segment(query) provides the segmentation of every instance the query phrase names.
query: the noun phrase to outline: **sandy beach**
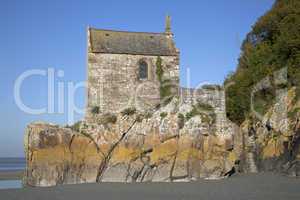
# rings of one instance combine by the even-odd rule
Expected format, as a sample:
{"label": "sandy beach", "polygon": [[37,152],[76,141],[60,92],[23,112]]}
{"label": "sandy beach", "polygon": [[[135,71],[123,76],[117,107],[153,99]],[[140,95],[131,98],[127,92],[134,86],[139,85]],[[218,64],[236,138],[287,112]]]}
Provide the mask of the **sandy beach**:
{"label": "sandy beach", "polygon": [[278,175],[268,174],[261,174],[241,175],[232,177],[232,178],[220,180],[206,180],[189,183],[133,183],[131,184],[117,183],[85,184],[73,185],[67,185],[44,188],[33,188],[11,189],[0,190],[0,198],[8,200],[13,199],[38,200],[43,199],[47,200],[60,199],[68,200],[91,199],[121,199],[125,200],[134,199],[164,199],[162,200],[169,199],[202,199],[200,200],[209,199],[214,200],[218,199],[229,200],[240,200],[245,199],[254,200],[281,200],[285,199],[292,200],[300,200],[300,179],[285,177]]}

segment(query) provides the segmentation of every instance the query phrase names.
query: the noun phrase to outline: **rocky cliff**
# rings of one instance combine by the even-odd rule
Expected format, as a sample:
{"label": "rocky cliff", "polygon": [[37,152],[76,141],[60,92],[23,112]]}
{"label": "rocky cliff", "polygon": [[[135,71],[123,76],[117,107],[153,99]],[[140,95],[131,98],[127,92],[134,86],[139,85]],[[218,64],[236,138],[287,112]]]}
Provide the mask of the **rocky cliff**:
{"label": "rocky cliff", "polygon": [[277,97],[276,102],[260,120],[254,116],[248,117],[241,126],[241,131],[237,133],[241,135],[242,140],[238,142],[242,147],[243,151],[241,157],[244,171],[247,172],[270,171],[278,172],[286,174],[290,176],[300,176],[300,123],[299,118],[300,102],[296,95],[296,88],[292,88],[287,92],[282,90]]}
{"label": "rocky cliff", "polygon": [[44,123],[32,123],[26,129],[25,145],[27,165],[24,183],[31,186],[49,186],[61,184],[67,184],[110,181],[115,182],[188,181],[196,180],[200,178],[220,178],[234,168],[235,172],[253,173],[263,171],[273,171],[283,173],[292,176],[298,176],[300,171],[300,133],[299,110],[300,102],[296,99],[295,87],[279,96],[277,101],[261,119],[253,116],[247,118],[243,124],[239,127],[228,121],[222,123],[222,132],[218,132],[216,123],[215,114],[208,105],[194,105],[187,103],[181,103],[176,98],[166,106],[159,109],[152,113],[139,113],[133,109],[128,109],[118,115],[108,114],[97,114],[91,119],[81,122],[80,126],[63,128],[58,126]]}
{"label": "rocky cliff", "polygon": [[118,115],[106,114],[97,114],[91,119],[82,122],[79,128],[64,128],[44,123],[32,123],[27,127],[25,141],[25,145],[27,165],[24,183],[31,186],[50,186],[60,184],[65,184],[112,181],[123,182],[175,181],[189,181],[201,178],[216,178],[221,177],[233,168],[241,152],[240,148],[234,148],[234,134],[239,129],[230,122],[223,123],[223,133],[216,133],[216,117],[210,106],[204,105],[181,104],[175,97],[172,102],[152,113],[139,113],[133,109],[128,109]]}

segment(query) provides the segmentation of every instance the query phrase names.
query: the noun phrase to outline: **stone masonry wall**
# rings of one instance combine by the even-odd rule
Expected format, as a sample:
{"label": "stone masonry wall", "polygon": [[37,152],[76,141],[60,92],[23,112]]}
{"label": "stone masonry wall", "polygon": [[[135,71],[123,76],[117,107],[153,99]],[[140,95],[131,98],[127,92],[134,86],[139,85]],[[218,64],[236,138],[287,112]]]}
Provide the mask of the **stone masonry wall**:
{"label": "stone masonry wall", "polygon": [[[156,76],[156,64],[157,56],[132,55],[120,54],[110,54],[88,53],[88,105],[87,113],[95,106],[99,106],[101,112],[118,112],[127,107],[133,106],[140,110],[153,106],[159,103],[160,98],[159,91],[159,83]],[[164,75],[179,84],[179,56],[161,56],[164,69]],[[139,80],[138,76],[139,62],[142,60],[148,63],[148,80]]]}

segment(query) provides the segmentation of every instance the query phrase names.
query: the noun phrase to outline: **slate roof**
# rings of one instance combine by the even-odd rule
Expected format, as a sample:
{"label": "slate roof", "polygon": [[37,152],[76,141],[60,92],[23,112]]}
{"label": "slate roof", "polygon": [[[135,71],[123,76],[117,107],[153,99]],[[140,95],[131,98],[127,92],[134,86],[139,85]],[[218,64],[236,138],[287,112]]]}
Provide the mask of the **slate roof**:
{"label": "slate roof", "polygon": [[91,52],[96,53],[105,53],[122,54],[145,55],[155,55],[168,56],[177,55],[177,51],[174,43],[172,38],[167,37],[165,33],[157,33],[135,32],[115,31],[90,28],[90,34]]}

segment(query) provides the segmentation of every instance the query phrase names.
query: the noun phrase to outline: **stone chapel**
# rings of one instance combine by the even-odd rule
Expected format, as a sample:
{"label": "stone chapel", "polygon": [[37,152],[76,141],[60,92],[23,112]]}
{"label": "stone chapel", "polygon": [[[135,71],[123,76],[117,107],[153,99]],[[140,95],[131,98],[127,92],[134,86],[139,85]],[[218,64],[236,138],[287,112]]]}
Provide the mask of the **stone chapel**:
{"label": "stone chapel", "polygon": [[101,113],[110,112],[114,113],[119,112],[128,107],[134,107],[139,110],[148,109],[158,104],[160,100],[160,83],[156,71],[156,63],[158,58],[160,59],[163,67],[164,76],[179,88],[179,51],[176,47],[174,42],[173,35],[170,24],[170,17],[167,15],[165,31],[161,33],[120,31],[98,29],[92,28],[88,28],[88,67],[88,89],[87,112],[91,112],[91,110],[97,108]]}

